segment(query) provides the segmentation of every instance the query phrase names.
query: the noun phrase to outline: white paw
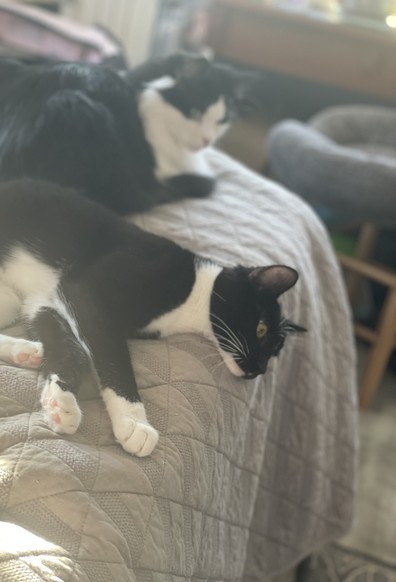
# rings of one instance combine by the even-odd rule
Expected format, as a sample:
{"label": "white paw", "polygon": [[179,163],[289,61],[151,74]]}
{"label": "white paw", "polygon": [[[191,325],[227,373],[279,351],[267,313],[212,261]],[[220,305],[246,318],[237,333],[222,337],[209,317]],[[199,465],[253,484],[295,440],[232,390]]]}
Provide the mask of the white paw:
{"label": "white paw", "polygon": [[144,457],[150,455],[158,442],[159,436],[158,432],[147,422],[143,422],[131,416],[124,416],[117,420],[116,426],[113,425],[114,434],[118,441],[126,451],[140,457]]}
{"label": "white paw", "polygon": [[102,390],[102,396],[111,419],[114,435],[118,441],[126,451],[140,457],[144,457],[150,455],[158,442],[159,436],[158,432],[151,426],[147,420],[144,405],[140,402],[131,402],[116,393],[113,389],[106,388]]}
{"label": "white paw", "polygon": [[1,350],[1,358],[10,363],[16,366],[26,368],[35,369],[41,366],[43,359],[43,348],[41,342],[34,342],[18,338],[11,338],[11,337],[2,343]]}
{"label": "white paw", "polygon": [[62,390],[58,384],[59,378],[56,374],[52,374],[46,379],[41,396],[41,403],[45,419],[52,430],[58,433],[74,434],[77,430],[82,418],[82,414],[74,394],[69,391]]}

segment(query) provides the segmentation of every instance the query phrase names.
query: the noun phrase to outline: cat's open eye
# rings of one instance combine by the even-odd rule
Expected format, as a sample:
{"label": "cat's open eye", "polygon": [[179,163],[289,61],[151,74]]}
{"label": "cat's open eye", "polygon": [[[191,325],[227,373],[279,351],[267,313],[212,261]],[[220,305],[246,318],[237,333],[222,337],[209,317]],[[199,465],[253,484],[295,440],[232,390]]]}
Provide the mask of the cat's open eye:
{"label": "cat's open eye", "polygon": [[198,121],[202,118],[202,114],[199,110],[195,109],[191,109],[190,112],[189,116],[193,119],[197,121]]}
{"label": "cat's open eye", "polygon": [[257,338],[261,339],[262,338],[267,334],[268,328],[266,324],[261,320],[260,320],[257,326],[256,332]]}

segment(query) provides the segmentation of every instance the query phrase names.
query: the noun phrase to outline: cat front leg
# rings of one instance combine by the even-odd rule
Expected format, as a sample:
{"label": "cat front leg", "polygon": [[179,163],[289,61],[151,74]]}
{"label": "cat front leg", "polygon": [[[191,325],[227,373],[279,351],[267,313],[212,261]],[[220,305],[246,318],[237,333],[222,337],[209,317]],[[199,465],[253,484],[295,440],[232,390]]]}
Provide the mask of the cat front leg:
{"label": "cat front leg", "polygon": [[89,344],[94,364],[102,386],[101,394],[111,420],[114,435],[117,440],[126,451],[139,457],[145,457],[152,453],[159,439],[159,435],[156,429],[152,427],[147,418],[144,405],[141,401],[138,391],[131,363],[127,342],[112,335],[107,331],[99,334],[97,328],[92,340]]}
{"label": "cat front leg", "polygon": [[144,457],[150,455],[154,449],[158,441],[159,437],[158,433],[150,424],[147,419],[145,409],[143,403],[138,401],[133,402],[117,393],[114,389],[108,388],[102,389],[102,396],[111,420],[115,437],[126,451],[140,457]]}

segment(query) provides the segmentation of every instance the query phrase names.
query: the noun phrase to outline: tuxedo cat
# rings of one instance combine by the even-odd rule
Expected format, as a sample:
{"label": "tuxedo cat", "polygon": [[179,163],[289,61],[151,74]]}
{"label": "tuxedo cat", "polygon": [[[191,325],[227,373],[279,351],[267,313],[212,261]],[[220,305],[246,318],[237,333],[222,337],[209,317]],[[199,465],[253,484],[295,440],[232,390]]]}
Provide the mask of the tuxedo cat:
{"label": "tuxedo cat", "polygon": [[158,433],[148,422],[137,388],[126,340],[141,332],[163,337],[173,334],[189,332],[201,334],[213,342],[231,373],[242,378],[250,379],[265,373],[269,359],[279,354],[288,333],[303,331],[301,327],[282,317],[278,297],[297,283],[296,270],[286,266],[224,268],[196,255],[168,240],[143,231],[100,205],[58,186],[34,180],[21,180],[0,185],[0,329],[12,323],[21,311],[35,342],[0,336],[0,358],[16,365],[41,368],[44,384],[41,401],[46,421],[56,432],[73,434],[79,426],[81,413],[75,396],[83,374],[91,369],[95,370],[116,438],[126,451],[141,456],[149,455],[157,443]]}
{"label": "tuxedo cat", "polygon": [[243,112],[248,103],[248,93],[257,78],[223,65],[209,62],[203,58],[185,54],[177,54],[166,58],[149,62],[131,71],[116,71],[104,66],[81,63],[55,63],[29,64],[8,60],[0,60],[0,180],[28,177],[50,180],[60,185],[71,187],[120,214],[141,211],[153,206],[186,197],[205,197],[213,191],[215,179],[205,159],[204,150],[221,136],[234,118]]}

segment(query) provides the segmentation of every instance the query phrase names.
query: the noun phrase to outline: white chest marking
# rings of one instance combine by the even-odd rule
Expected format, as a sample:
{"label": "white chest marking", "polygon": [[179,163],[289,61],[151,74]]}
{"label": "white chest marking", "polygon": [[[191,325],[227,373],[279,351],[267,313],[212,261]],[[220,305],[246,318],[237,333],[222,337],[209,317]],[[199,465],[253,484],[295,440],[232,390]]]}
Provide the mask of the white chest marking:
{"label": "white chest marking", "polygon": [[198,333],[204,335],[213,341],[215,340],[210,320],[210,301],[214,283],[216,278],[223,268],[215,265],[206,264],[198,267],[196,273],[196,279],[190,294],[187,299],[183,304],[162,316],[155,319],[146,327],[144,331],[153,332],[159,332],[163,337],[179,333]]}
{"label": "white chest marking", "polygon": [[219,342],[213,331],[210,319],[210,304],[214,283],[222,268],[215,265],[208,264],[197,267],[196,278],[194,286],[187,300],[180,306],[166,314],[155,319],[146,327],[144,331],[156,333],[158,332],[164,337],[179,333],[197,333],[206,337],[215,344],[225,364],[232,374],[236,376],[243,376],[244,373],[230,354],[226,353],[220,346]]}
{"label": "white chest marking", "polygon": [[156,162],[155,174],[158,179],[165,179],[179,174],[192,173],[208,176],[214,176],[206,160],[204,148],[213,143],[225,129],[219,123],[225,113],[225,104],[222,98],[212,105],[208,109],[200,120],[196,120],[185,117],[181,112],[166,101],[157,90],[174,85],[174,81],[169,76],[149,84],[139,97],[139,111],[143,124],[146,138],[152,147]]}

